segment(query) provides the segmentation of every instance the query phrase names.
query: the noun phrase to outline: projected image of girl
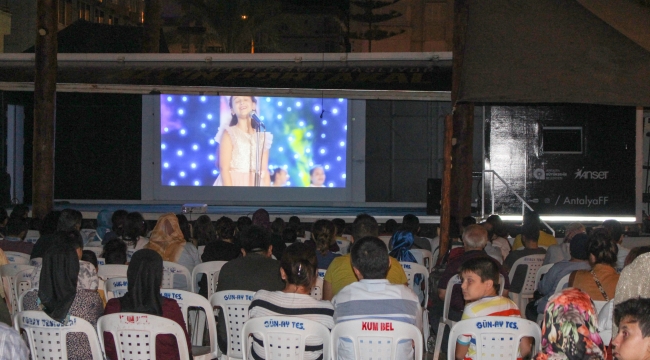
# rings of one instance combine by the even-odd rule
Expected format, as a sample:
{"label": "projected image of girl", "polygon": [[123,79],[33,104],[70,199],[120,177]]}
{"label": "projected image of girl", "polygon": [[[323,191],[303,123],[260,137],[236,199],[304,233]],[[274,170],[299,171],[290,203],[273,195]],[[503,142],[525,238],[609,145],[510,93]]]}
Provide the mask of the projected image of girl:
{"label": "projected image of girl", "polygon": [[219,143],[218,158],[219,175],[213,185],[218,186],[255,186],[256,156],[259,160],[259,166],[261,173],[261,186],[270,186],[270,178],[268,170],[269,154],[273,138],[272,134],[268,132],[255,132],[259,125],[250,116],[257,111],[258,102],[256,98],[251,96],[231,96],[229,102],[232,118],[229,125],[222,134],[220,139],[214,138]]}
{"label": "projected image of girl", "polygon": [[316,165],[311,169],[309,173],[310,175],[310,183],[309,187],[325,187],[325,185],[326,177],[324,168],[320,165]]}

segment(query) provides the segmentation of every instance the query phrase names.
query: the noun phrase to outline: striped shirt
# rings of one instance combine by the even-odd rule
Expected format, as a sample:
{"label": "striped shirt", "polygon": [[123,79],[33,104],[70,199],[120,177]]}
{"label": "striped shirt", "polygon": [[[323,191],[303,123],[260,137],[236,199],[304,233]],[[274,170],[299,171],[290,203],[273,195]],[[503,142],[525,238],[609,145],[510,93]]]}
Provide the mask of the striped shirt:
{"label": "striped shirt", "polygon": [[[293,293],[285,293],[281,291],[275,291],[259,290],[256,293],[249,307],[249,317],[252,318],[268,316],[284,316],[297,317],[318,322],[331,330],[334,326],[333,315],[334,311],[331,303],[327,301],[322,301],[316,300],[309,295]],[[305,342],[305,347],[304,360],[322,360],[323,343],[321,339],[314,337],[308,337]],[[253,344],[251,353],[252,359],[264,359],[264,353],[263,342],[253,333]]]}
{"label": "striped shirt", "polygon": [[[499,296],[493,296],[491,297],[485,297],[469,304],[465,308],[462,316],[462,320],[485,316],[506,316],[521,317],[520,311],[515,303],[507,297]],[[469,345],[467,353],[464,358],[467,360],[474,359],[476,354],[476,340],[470,334],[466,334],[459,336],[457,342],[462,345]]]}

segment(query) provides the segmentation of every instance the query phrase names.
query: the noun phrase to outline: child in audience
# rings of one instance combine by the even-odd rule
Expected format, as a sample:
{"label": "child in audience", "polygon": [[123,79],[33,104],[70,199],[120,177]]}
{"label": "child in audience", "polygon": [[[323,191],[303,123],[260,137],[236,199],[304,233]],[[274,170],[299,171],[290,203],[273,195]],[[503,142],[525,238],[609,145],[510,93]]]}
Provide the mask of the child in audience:
{"label": "child in audience", "polygon": [[[488,258],[484,257],[467,260],[461,267],[460,272],[462,280],[462,285],[461,285],[463,296],[467,304],[462,315],[462,320],[485,316],[509,316],[520,317],[520,312],[515,303],[508,298],[498,295],[499,285],[499,269],[495,262]],[[469,335],[463,335],[458,338],[456,346],[455,357],[457,360],[470,359],[474,359],[476,352],[476,340]],[[525,356],[529,354],[531,349],[531,344],[529,338],[523,338],[520,344],[520,351],[521,355]]]}
{"label": "child in audience", "polygon": [[103,255],[105,260],[105,264],[109,265],[113,264],[120,265],[125,265],[127,262],[127,246],[125,242],[120,239],[115,238],[104,245],[104,250]]}
{"label": "child in audience", "polygon": [[615,306],[614,315],[614,321],[618,328],[618,333],[611,343],[613,347],[613,357],[618,360],[645,360],[650,359],[650,299],[646,298],[634,298],[623,302]]}

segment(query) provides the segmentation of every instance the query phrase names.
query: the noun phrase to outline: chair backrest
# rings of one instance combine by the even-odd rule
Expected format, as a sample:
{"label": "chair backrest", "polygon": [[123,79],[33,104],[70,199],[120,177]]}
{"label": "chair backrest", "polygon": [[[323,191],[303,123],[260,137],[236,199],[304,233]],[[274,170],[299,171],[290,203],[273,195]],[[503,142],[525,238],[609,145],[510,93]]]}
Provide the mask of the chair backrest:
{"label": "chair backrest", "polygon": [[103,248],[101,247],[84,247],[83,251],[84,250],[88,250],[93,252],[96,256],[96,257],[100,257],[103,253]]}
{"label": "chair backrest", "polygon": [[458,285],[461,284],[461,280],[459,275],[457,274],[452,277],[449,281],[446,288],[445,298],[444,300],[442,320],[443,322],[447,320],[448,320],[449,309],[450,305],[451,298],[454,286],[458,284]]}
{"label": "chair backrest", "polygon": [[[400,262],[405,273],[407,277],[408,282],[408,286],[418,295],[423,294],[424,296],[422,304],[425,308],[428,302],[429,283],[428,285],[429,272],[427,268],[421,264],[409,262]],[[421,274],[423,278],[422,280],[424,284],[424,289],[421,289],[421,283],[416,285],[415,280],[416,274]]]}
{"label": "chair backrest", "polygon": [[472,336],[476,341],[476,346],[477,352],[474,360],[489,359],[509,359],[513,360],[517,359],[520,340],[524,337],[534,337],[534,345],[532,348],[532,359],[539,350],[541,346],[541,329],[536,323],[523,318],[513,317],[487,316],[469,319],[457,322],[452,328],[449,337],[447,356],[449,360],[455,359],[455,349],[458,336],[467,334]]}
{"label": "chair backrest", "polygon": [[13,291],[14,298],[12,298],[12,304],[14,312],[21,311],[20,306],[20,299],[21,295],[31,289],[33,269],[26,269],[18,272],[14,277],[14,287]]}
{"label": "chair backrest", "polygon": [[34,258],[30,260],[29,265],[36,267],[37,266],[41,266],[42,264],[42,257],[37,257],[39,258]]}
{"label": "chair backrest", "polygon": [[242,327],[249,318],[248,309],[255,293],[254,291],[233,290],[229,291],[221,291],[214,293],[210,299],[210,302],[213,308],[220,307],[223,312],[225,320],[227,324],[226,329],[228,351],[227,352],[229,357],[242,358],[242,344],[240,336]]}
{"label": "chair backrest", "polygon": [[106,263],[105,258],[99,257],[97,259],[98,266],[101,265],[106,265]]}
{"label": "chair backrest", "polygon": [[353,239],[352,235],[348,234],[342,234],[341,236],[345,238],[350,242],[354,241],[353,240]]}
{"label": "chair backrest", "polygon": [[20,252],[10,251],[6,251],[4,252],[10,264],[15,264],[24,265],[29,264],[30,260],[30,256],[26,254]]}
{"label": "chair backrest", "polygon": [[88,243],[93,240],[96,234],[96,229],[95,229],[83,228],[85,229],[80,229],[79,231],[82,237],[84,245]]}
{"label": "chair backrest", "polygon": [[317,272],[317,277],[315,285],[312,288],[310,294],[314,299],[318,300],[322,300],[323,284],[324,279],[326,271],[328,270],[324,269],[318,269]]}
{"label": "chair backrest", "polygon": [[343,254],[344,255],[348,253],[349,251],[350,246],[351,242],[349,241],[337,239],[336,241],[338,245],[340,250],[339,253]]}
{"label": "chair backrest", "polygon": [[66,343],[66,335],[69,333],[84,333],[88,339],[89,342],[93,360],[103,360],[103,354],[94,327],[87,321],[79,317],[71,316],[67,324],[63,325],[49,317],[44,311],[23,311],[15,314],[14,318],[14,328],[18,331],[24,330],[27,336],[30,351],[33,359],[68,359]]}
{"label": "chair backrest", "polygon": [[203,246],[198,246],[199,257],[200,259],[203,254],[205,249],[205,245],[201,245]]}
{"label": "chair backrest", "polygon": [[24,240],[26,242],[34,244],[37,242],[40,237],[40,232],[37,230],[28,230],[28,231]]}
{"label": "chair backrest", "polygon": [[[195,266],[192,272],[192,292],[198,293],[197,278],[204,274],[205,274],[207,279],[208,293],[208,299],[215,292],[216,286],[218,282],[218,278],[220,270],[227,261],[209,261]],[[217,283],[214,282],[214,278],[217,278]]]}
{"label": "chair backrest", "polygon": [[[412,340],[414,344],[415,359],[423,359],[423,339],[422,334],[416,326],[402,322],[383,319],[369,319],[353,320],[339,323],[332,329],[330,342],[332,359],[337,359],[339,351],[339,343],[349,345],[353,347],[354,359],[385,359],[402,360],[397,358],[397,345],[403,340]],[[350,342],[338,340],[341,338],[348,338]]]}
{"label": "chair backrest", "polygon": [[[17,277],[20,273],[21,282],[25,281],[25,273],[29,275],[28,280],[26,281],[31,281],[31,274],[34,268],[35,267],[28,265],[8,264],[0,267],[0,277],[2,278],[2,282],[5,284],[4,288],[9,290],[10,293],[5,295],[10,301],[10,312],[13,316],[17,311],[18,294],[16,294],[16,289]],[[31,285],[31,283],[23,286],[26,287]]]}
{"label": "chair backrest", "polygon": [[543,265],[543,261],[545,256],[544,254],[537,254],[523,257],[517,260],[513,265],[509,273],[509,280],[512,285],[516,271],[519,266],[527,266],[527,270],[523,286],[519,294],[533,294],[535,290],[535,281],[537,272],[539,268]]}
{"label": "chair backrest", "polygon": [[317,322],[305,319],[295,317],[269,316],[250,319],[245,323],[241,331],[241,337],[244,345],[243,360],[251,359],[248,355],[248,351],[253,343],[250,338],[252,334],[256,335],[257,339],[262,341],[264,345],[264,359],[271,359],[302,360],[304,356],[305,342],[308,337],[315,337],[320,339],[323,344],[323,354],[322,359],[330,359],[330,331],[323,325]]}
{"label": "chair backrest", "polygon": [[[172,299],[176,301],[181,309],[190,336],[194,338],[194,332],[203,330],[205,326],[204,321],[207,321],[207,327],[209,332],[210,346],[210,358],[217,358],[219,351],[217,341],[217,333],[216,322],[213,313],[212,307],[209,301],[202,296],[194,293],[175,289],[161,289],[161,293],[164,297]],[[190,316],[189,313],[190,308],[201,308],[207,316]]]}
{"label": "chair backrest", "polygon": [[131,263],[130,262],[133,255],[136,251],[135,249],[127,249],[127,262]]}
{"label": "chair backrest", "polygon": [[25,291],[19,296],[17,306],[17,312],[20,312],[24,311],[25,308],[24,303],[24,299],[28,293],[29,294],[31,292],[36,292],[36,297],[38,294],[38,289],[34,288]]}
{"label": "chair backrest", "polygon": [[105,296],[107,301],[113,298],[120,297],[124,296],[124,295],[128,290],[128,279],[125,277],[113,277],[115,278],[110,278],[104,281],[104,290]]}
{"label": "chair backrest", "polygon": [[108,265],[98,265],[98,276],[105,280],[118,277],[122,278],[126,278],[127,276],[128,265],[119,265],[112,264]]}
{"label": "chair backrest", "polygon": [[179,350],[180,360],[189,360],[189,349],[188,349],[184,331],[180,325],[172,320],[157,316],[139,313],[114,313],[116,314],[105,315],[99,318],[97,325],[97,332],[102,351],[106,352],[103,334],[106,332],[112,333],[117,354],[122,354],[121,359],[144,359],[153,358],[150,356],[137,356],[140,354],[156,354],[156,337],[160,334],[171,334],[176,338],[177,346]]}
{"label": "chair backrest", "polygon": [[568,274],[566,275],[560,279],[555,289],[554,293],[558,293],[562,291],[564,288],[568,286],[569,280],[571,274]]}
{"label": "chair backrest", "polygon": [[605,346],[609,346],[612,338],[613,330],[613,317],[614,303],[614,299],[613,299],[605,303],[598,312],[598,327],[599,333],[602,339]]}
{"label": "chair backrest", "polygon": [[181,276],[185,278],[186,287],[180,290],[192,291],[192,276],[187,268],[177,263],[167,261],[163,261],[163,273],[162,288],[167,289],[174,288],[174,278]]}
{"label": "chair backrest", "polygon": [[424,266],[431,272],[432,267],[434,263],[433,256],[432,252],[428,250],[422,249],[410,249],[411,254],[416,258],[417,263]]}
{"label": "chair backrest", "polygon": [[548,264],[540,267],[537,272],[535,278],[535,282],[534,286],[535,290],[537,289],[540,282],[543,276],[544,275],[545,275],[554,264]]}

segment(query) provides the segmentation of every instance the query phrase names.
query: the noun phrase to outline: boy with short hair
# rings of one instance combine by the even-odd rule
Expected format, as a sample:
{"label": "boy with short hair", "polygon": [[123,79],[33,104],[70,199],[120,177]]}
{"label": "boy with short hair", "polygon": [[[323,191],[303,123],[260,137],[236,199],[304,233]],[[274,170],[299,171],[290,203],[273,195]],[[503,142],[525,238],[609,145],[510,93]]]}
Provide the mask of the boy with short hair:
{"label": "boy with short hair", "polygon": [[[498,295],[499,287],[499,269],[496,263],[488,258],[475,258],[467,261],[460,267],[460,274],[462,281],[461,288],[466,304],[462,317],[462,320],[485,316],[508,316],[521,317],[520,312],[515,303],[508,298]],[[462,335],[457,339],[455,356],[456,360],[473,359],[476,353],[476,340],[469,335]],[[530,353],[530,342],[524,338],[520,345],[520,352],[524,355]]]}
{"label": "boy with short hair", "polygon": [[635,298],[623,302],[615,306],[614,313],[614,321],[618,328],[618,333],[611,342],[613,349],[613,357],[618,360],[646,360],[650,359],[650,299],[646,298]]}

